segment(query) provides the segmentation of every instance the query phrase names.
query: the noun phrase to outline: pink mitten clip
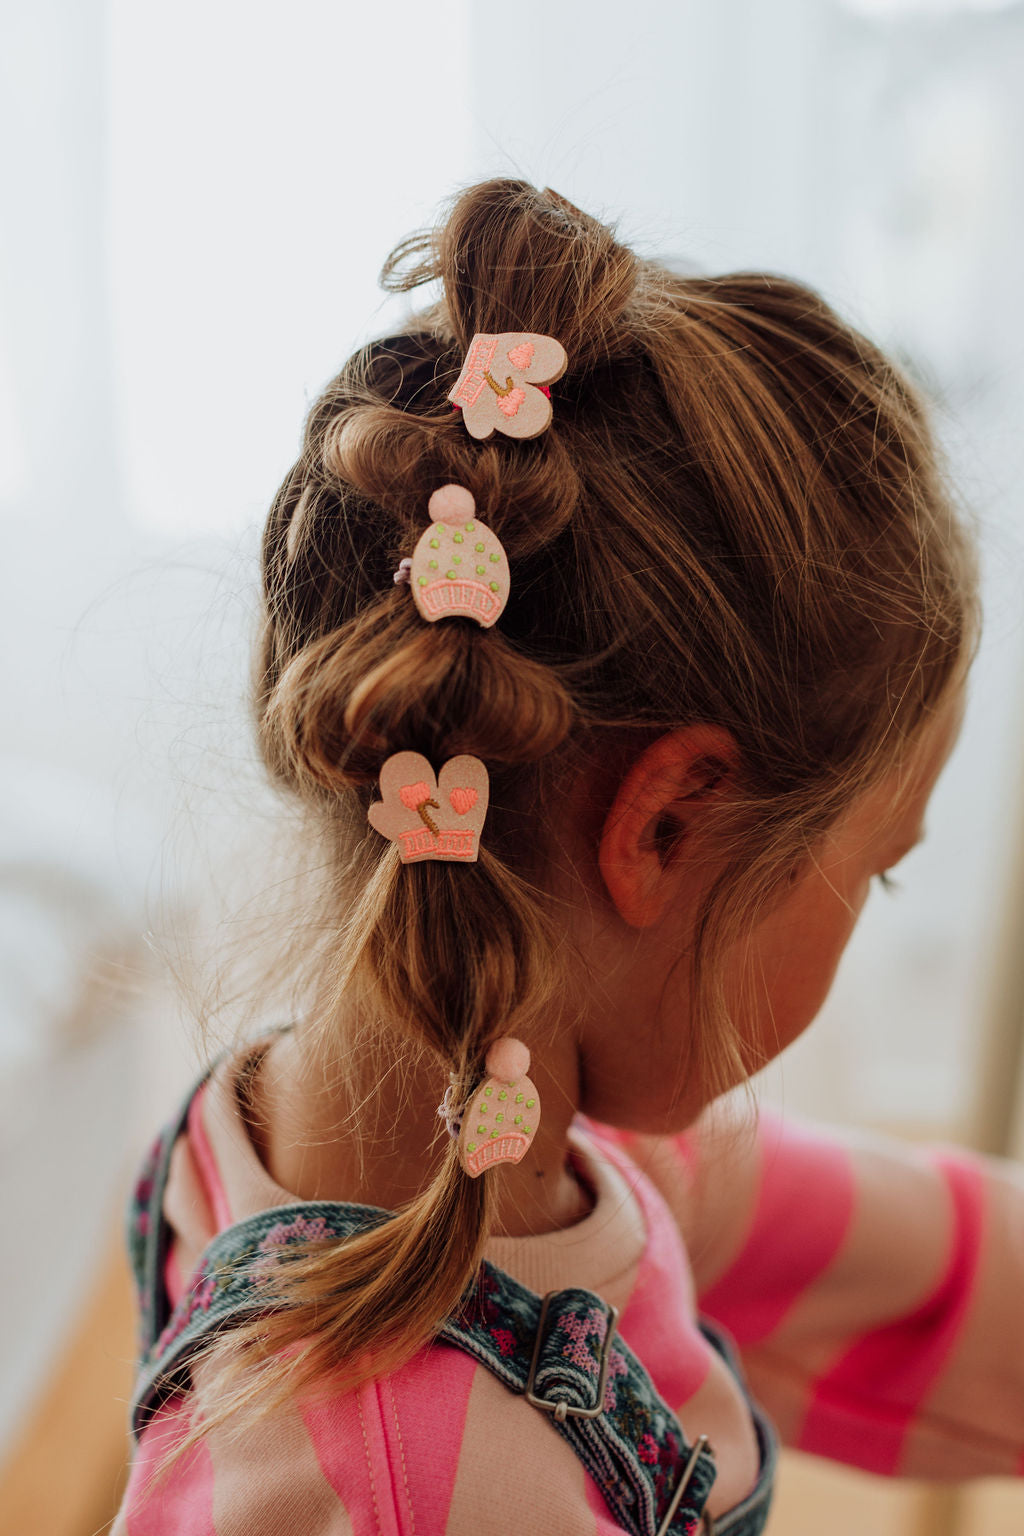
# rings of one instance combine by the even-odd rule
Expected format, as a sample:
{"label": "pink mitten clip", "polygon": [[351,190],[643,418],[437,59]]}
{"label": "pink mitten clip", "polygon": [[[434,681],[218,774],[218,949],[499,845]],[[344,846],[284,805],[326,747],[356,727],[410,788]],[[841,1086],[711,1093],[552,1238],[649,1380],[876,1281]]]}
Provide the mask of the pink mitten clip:
{"label": "pink mitten clip", "polygon": [[486,1057],[487,1076],[463,1108],[458,1142],[458,1155],[464,1170],[474,1178],[497,1163],[520,1163],[533,1141],[539,1124],[540,1104],[537,1089],[529,1077],[530,1052],[522,1042],[512,1037],[503,1037],[492,1046]]}
{"label": "pink mitten clip", "polygon": [[489,802],[489,777],[483,761],[471,755],[456,756],[445,763],[437,777],[427,758],[412,751],[395,753],[383,763],[380,775],[381,800],[370,804],[367,820],[381,835],[398,844],[403,864],[427,859],[469,862],[478,860],[479,838]]}
{"label": "pink mitten clip", "polygon": [[486,439],[496,430],[519,440],[539,436],[551,422],[552,410],[546,388],[565,373],[568,355],[556,339],[531,333],[503,333],[497,336],[478,333],[472,339],[460,376],[447,399],[462,411],[466,426],[473,438]]}

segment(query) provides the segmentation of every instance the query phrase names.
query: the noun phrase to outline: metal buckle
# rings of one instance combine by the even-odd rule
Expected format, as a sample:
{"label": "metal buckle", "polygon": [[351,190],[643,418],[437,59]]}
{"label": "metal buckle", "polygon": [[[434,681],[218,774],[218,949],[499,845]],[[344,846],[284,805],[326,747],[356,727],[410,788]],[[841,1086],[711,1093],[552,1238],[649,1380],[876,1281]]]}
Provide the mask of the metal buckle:
{"label": "metal buckle", "polygon": [[[656,1536],[667,1536],[683,1495],[692,1478],[698,1459],[706,1448],[710,1453],[707,1436],[702,1434],[698,1437],[680,1477],[665,1515],[656,1532]],[[711,1530],[711,1521],[704,1510],[702,1522],[707,1530]]]}
{"label": "metal buckle", "polygon": [[538,1397],[533,1390],[544,1334],[544,1326],[552,1298],[559,1293],[552,1291],[544,1295],[525,1391],[526,1400],[533,1406],[544,1411],[553,1413],[556,1422],[564,1423],[567,1416],[589,1419],[596,1419],[604,1410],[605,1394],[610,1364],[610,1349],[616,1331],[619,1314],[619,1310],[609,1304],[610,1318],[601,1349],[599,1377],[596,1390],[596,1406],[588,1409],[580,1408],[563,1401],[554,1401]]}

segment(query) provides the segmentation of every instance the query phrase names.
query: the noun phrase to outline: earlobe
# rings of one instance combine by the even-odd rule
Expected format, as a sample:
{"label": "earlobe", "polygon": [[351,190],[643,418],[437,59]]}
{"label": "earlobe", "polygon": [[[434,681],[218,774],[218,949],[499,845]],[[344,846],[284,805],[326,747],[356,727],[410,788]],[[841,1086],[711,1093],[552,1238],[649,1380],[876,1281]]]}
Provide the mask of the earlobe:
{"label": "earlobe", "polygon": [[684,849],[705,827],[724,786],[732,775],[738,755],[732,735],[720,727],[700,724],[665,733],[640,754],[623,779],[604,824],[598,854],[599,868],[610,897],[622,920],[635,929],[655,926],[678,893],[685,876]]}

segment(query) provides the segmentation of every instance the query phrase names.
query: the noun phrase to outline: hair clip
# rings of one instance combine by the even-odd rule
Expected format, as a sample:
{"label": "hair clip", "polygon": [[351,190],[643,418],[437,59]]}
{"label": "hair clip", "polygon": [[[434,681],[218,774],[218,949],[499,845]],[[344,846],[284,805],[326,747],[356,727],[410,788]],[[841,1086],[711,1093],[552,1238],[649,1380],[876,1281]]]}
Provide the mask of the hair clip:
{"label": "hair clip", "polygon": [[540,435],[550,424],[553,409],[545,388],[564,375],[568,355],[556,339],[532,333],[504,333],[497,335],[478,333],[472,339],[460,376],[447,398],[456,408],[461,408],[467,429],[475,439],[486,439],[496,430],[517,439],[529,439]]}
{"label": "hair clip", "polygon": [[479,838],[489,802],[489,776],[483,761],[471,755],[461,755],[448,760],[436,776],[427,758],[410,750],[394,754],[383,763],[379,778],[382,799],[371,804],[367,812],[369,824],[388,840],[398,843],[403,864],[428,860],[471,862],[478,860]]}
{"label": "hair clip", "polygon": [[541,1110],[537,1089],[529,1077],[530,1053],[524,1043],[512,1037],[503,1037],[492,1045],[486,1056],[486,1077],[457,1114],[452,1114],[450,1090],[441,1111],[451,1134],[457,1135],[459,1160],[465,1172],[474,1178],[496,1164],[520,1162],[532,1144],[538,1128]]}
{"label": "hair clip", "polygon": [[[510,587],[508,559],[497,536],[475,517],[475,499],[467,488],[451,483],[434,491],[427,504],[432,525],[421,535],[408,566],[408,578],[419,613],[429,622],[453,616],[472,618],[486,629],[495,623],[507,603]],[[396,584],[405,579],[395,572]]]}

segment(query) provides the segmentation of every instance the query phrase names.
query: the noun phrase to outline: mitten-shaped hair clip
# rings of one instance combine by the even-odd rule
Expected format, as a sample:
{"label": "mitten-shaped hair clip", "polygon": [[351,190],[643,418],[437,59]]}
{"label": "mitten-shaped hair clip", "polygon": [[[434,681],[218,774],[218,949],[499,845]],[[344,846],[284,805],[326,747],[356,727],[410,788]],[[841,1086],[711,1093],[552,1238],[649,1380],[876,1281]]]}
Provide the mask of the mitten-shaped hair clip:
{"label": "mitten-shaped hair clip", "polygon": [[548,426],[553,415],[547,387],[561,377],[567,366],[567,353],[555,338],[529,333],[504,333],[497,335],[478,333],[472,339],[460,376],[447,399],[462,412],[466,428],[475,439],[489,438],[495,430],[519,440],[539,436]]}
{"label": "mitten-shaped hair clip", "polygon": [[437,776],[427,758],[410,750],[394,754],[384,762],[380,775],[381,800],[372,803],[367,811],[369,823],[382,835],[398,844],[403,864],[428,859],[470,862],[478,860],[479,838],[489,802],[489,776],[482,760],[467,754],[448,759]]}

